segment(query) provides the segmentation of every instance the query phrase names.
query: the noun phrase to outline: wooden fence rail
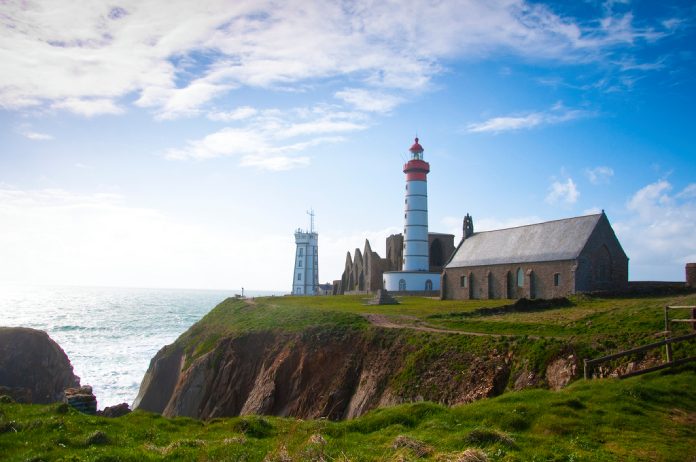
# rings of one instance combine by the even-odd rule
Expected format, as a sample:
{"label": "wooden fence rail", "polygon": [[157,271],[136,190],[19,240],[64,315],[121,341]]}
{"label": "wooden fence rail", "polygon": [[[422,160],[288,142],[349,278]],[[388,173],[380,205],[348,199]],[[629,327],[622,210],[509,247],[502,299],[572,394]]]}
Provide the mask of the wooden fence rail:
{"label": "wooden fence rail", "polygon": [[[691,323],[695,331],[696,329],[696,306],[666,306],[664,310],[665,328],[664,332],[665,336],[663,340],[613,354],[589,360],[584,359],[584,378],[588,380],[591,376],[593,366],[605,362],[637,353],[660,347],[665,345],[667,361],[663,364],[656,366],[625,374],[619,377],[624,378],[650,372],[696,360],[696,356],[687,357],[674,361],[672,357],[672,351],[671,344],[686,341],[696,338],[696,333],[693,333],[676,337],[670,337],[671,333],[671,324],[675,322],[680,323]],[[691,319],[670,319],[669,314],[669,310],[686,309],[691,310]]]}

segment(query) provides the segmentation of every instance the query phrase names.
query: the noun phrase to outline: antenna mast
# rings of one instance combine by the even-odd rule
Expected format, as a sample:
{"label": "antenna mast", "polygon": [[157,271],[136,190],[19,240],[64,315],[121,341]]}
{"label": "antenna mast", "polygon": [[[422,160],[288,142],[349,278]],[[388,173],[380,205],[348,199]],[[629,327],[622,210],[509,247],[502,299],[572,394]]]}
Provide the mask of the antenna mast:
{"label": "antenna mast", "polygon": [[314,222],[315,214],[313,209],[310,210],[306,212],[310,217],[310,233],[314,233],[315,231],[314,226]]}

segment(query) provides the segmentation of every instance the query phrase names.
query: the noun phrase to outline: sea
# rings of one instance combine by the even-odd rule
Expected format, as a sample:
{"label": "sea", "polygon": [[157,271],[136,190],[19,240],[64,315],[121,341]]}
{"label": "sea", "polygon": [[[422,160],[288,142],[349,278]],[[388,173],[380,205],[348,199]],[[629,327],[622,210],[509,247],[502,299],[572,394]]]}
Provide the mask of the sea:
{"label": "sea", "polygon": [[[236,294],[241,294],[241,290],[197,290],[163,289],[0,285],[0,326],[20,326],[43,330],[62,347],[70,359],[75,373],[80,377],[82,385],[91,385],[100,409],[125,402],[132,405],[150,361],[160,348],[172,342],[219,303]],[[246,291],[245,296],[282,295],[282,292],[264,291]]]}

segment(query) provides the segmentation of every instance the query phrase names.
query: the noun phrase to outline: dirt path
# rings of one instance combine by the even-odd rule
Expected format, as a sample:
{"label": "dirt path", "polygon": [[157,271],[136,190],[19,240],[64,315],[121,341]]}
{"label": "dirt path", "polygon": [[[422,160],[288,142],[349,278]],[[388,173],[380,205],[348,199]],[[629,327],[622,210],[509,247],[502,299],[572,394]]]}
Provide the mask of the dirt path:
{"label": "dirt path", "polygon": [[[408,329],[428,332],[445,333],[457,334],[462,335],[479,336],[494,337],[498,338],[503,337],[514,337],[517,335],[503,334],[498,334],[475,332],[471,332],[438,328],[425,325],[403,324],[396,323],[389,319],[387,316],[379,314],[365,314],[364,317],[372,324],[378,327],[400,329]],[[419,322],[418,318],[407,316],[401,316],[400,319],[413,322]]]}

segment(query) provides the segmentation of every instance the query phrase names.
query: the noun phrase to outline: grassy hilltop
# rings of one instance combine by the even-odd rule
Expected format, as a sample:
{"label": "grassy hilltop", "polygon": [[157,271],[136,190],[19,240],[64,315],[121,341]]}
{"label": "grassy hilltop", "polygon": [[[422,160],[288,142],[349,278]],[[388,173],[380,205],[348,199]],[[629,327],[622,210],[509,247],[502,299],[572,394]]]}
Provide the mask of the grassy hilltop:
{"label": "grassy hilltop", "polygon": [[[275,297],[224,301],[176,341],[193,358],[209,353],[222,338],[263,331],[344,333],[357,331],[369,336],[378,331],[406,337],[410,347],[405,365],[393,386],[410,390],[427,401],[374,410],[356,419],[339,422],[251,416],[202,421],[186,418],[167,418],[139,411],[117,419],[86,416],[60,405],[41,406],[0,403],[0,460],[21,461],[83,460],[90,461],[188,460],[270,461],[386,461],[427,460],[450,461],[696,461],[696,365],[627,379],[579,380],[557,392],[541,388],[513,391],[511,382],[501,396],[451,408],[428,402],[429,392],[418,376],[424,365],[436,360],[459,361],[472,351],[485,352],[494,350],[514,352],[530,371],[542,370],[550,360],[571,350],[580,360],[655,341],[655,333],[662,331],[664,305],[696,305],[696,294],[676,296],[608,299],[577,297],[553,303],[519,304],[502,300],[450,301],[405,297],[398,306],[365,306],[363,297]],[[694,342],[674,348],[675,358],[696,354]],[[687,325],[680,325],[678,333],[688,333]],[[466,368],[465,361],[452,367]],[[648,354],[659,358],[661,350]]]}
{"label": "grassy hilltop", "polygon": [[[464,348],[494,348],[500,344],[508,346],[512,343],[531,354],[532,360],[543,361],[572,346],[582,358],[589,358],[657,341],[655,334],[664,330],[664,305],[696,305],[696,294],[670,296],[630,298],[596,298],[579,295],[567,299],[516,304],[513,300],[484,300],[456,301],[417,297],[401,297],[399,305],[365,306],[366,296],[314,297],[266,297],[249,300],[227,299],[215,308],[178,339],[176,343],[185,347],[192,357],[208,352],[220,338],[256,331],[275,330],[295,332],[313,328],[340,331],[355,329],[368,331],[373,328],[369,314],[377,315],[392,326],[402,326],[401,332],[412,337],[413,342],[423,341],[422,334],[430,329],[451,332],[490,334],[489,336],[457,335],[441,342],[459,344]],[[696,347],[682,344],[674,346],[676,355],[696,355]],[[687,324],[675,325],[675,334],[690,332]],[[671,312],[672,318],[688,317],[688,312]]]}

